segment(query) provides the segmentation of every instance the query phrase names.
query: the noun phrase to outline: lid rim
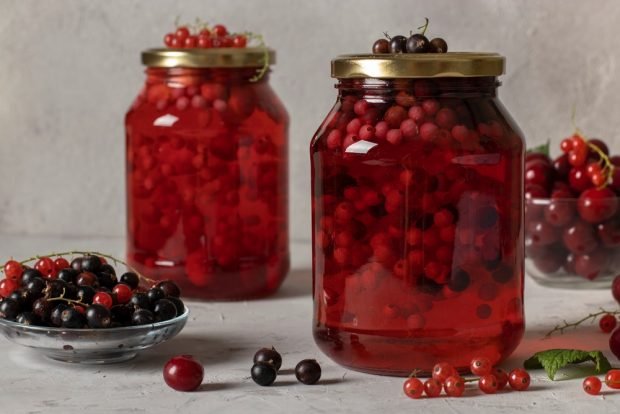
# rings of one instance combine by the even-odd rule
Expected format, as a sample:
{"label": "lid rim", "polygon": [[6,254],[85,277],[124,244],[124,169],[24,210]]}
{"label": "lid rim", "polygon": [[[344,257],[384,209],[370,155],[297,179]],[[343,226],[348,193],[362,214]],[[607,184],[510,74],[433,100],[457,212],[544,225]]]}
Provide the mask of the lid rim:
{"label": "lid rim", "polygon": [[274,50],[269,48],[232,48],[190,49],[154,48],[142,51],[141,56],[142,64],[148,67],[161,68],[259,68],[264,66],[265,58],[267,56],[269,66],[276,64],[276,54]]}

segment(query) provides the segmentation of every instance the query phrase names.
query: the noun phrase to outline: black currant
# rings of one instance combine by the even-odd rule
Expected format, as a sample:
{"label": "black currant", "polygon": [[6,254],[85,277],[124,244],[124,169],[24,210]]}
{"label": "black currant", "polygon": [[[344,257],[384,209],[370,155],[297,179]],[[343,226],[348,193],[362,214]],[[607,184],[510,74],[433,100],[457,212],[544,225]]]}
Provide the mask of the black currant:
{"label": "black currant", "polygon": [[58,280],[61,280],[67,283],[74,283],[76,282],[76,278],[78,273],[75,270],[71,268],[67,268],[60,270],[58,274]]}
{"label": "black currant", "polygon": [[53,309],[50,315],[50,322],[52,326],[58,327],[62,326],[62,312],[65,310],[69,308],[69,307],[70,306],[65,303],[58,303]]}
{"label": "black currant", "polygon": [[156,287],[148,290],[147,295],[151,305],[153,305],[159,300],[165,298],[166,295],[162,289]]}
{"label": "black currant", "polygon": [[136,308],[139,309],[150,309],[150,302],[148,297],[146,293],[138,292],[136,292],[131,296],[130,303],[132,305]]}
{"label": "black currant", "polygon": [[28,268],[23,271],[21,282],[22,286],[26,287],[32,280],[36,278],[43,279],[43,276],[38,270],[30,268]]}
{"label": "black currant", "polygon": [[150,324],[154,322],[155,318],[153,314],[150,310],[146,309],[137,309],[132,316],[132,321],[133,325],[141,325]]}
{"label": "black currant", "polygon": [[24,292],[22,289],[18,289],[14,291],[6,298],[17,301],[21,309],[23,309],[26,305],[26,301],[24,299],[24,295],[23,297]]}
{"label": "black currant", "polygon": [[67,283],[58,279],[53,280],[48,280],[46,284],[47,284],[46,289],[45,287],[44,294],[48,297],[63,297],[67,289]]}
{"label": "black currant", "polygon": [[392,53],[405,53],[407,50],[407,38],[401,35],[397,35],[397,36],[392,37],[389,42],[389,52]]}
{"label": "black currant", "polygon": [[317,383],[321,376],[321,368],[317,361],[313,359],[305,359],[298,363],[295,369],[295,374],[298,381],[302,383],[307,385],[311,385]]}
{"label": "black currant", "polygon": [[6,298],[0,304],[0,318],[9,320],[13,320],[17,317],[20,312],[20,307],[18,302],[14,300]]}
{"label": "black currant", "polygon": [[262,348],[257,351],[254,356],[253,361],[255,363],[260,362],[264,362],[272,364],[277,371],[279,371],[282,364],[282,358],[280,354],[273,348]]}
{"label": "black currant", "polygon": [[106,288],[111,289],[118,283],[116,276],[114,274],[106,273],[99,272],[97,275],[97,280],[99,285]]}
{"label": "black currant", "polygon": [[77,273],[81,273],[83,269],[82,267],[82,263],[83,257],[77,257],[73,259],[70,264],[71,268]]}
{"label": "black currant", "polygon": [[45,279],[40,278],[36,277],[38,278],[33,278],[28,284],[26,287],[27,291],[31,292],[32,295],[38,297],[42,295],[45,288],[46,288],[46,284],[44,280]]}
{"label": "black currant", "polygon": [[166,297],[180,297],[181,293],[180,288],[173,282],[169,280],[158,282],[155,287],[161,289],[164,293]]}
{"label": "black currant", "polygon": [[110,311],[104,305],[94,304],[87,307],[86,312],[86,319],[89,327],[94,329],[105,328],[109,327],[111,323],[111,316]]}
{"label": "black currant", "polygon": [[448,50],[448,46],[446,41],[442,38],[433,38],[430,42],[430,46],[429,51],[432,53],[446,53]]}
{"label": "black currant", "polygon": [[116,276],[116,271],[114,268],[114,267],[107,263],[105,263],[101,265],[98,271],[98,273],[107,273]]}
{"label": "black currant", "polygon": [[44,322],[48,322],[50,318],[53,308],[53,304],[45,298],[39,298],[33,303],[32,307],[32,311],[40,320]]}
{"label": "black currant", "polygon": [[389,53],[390,51],[390,44],[388,40],[383,38],[375,41],[372,47],[372,52],[375,54],[380,54]]}
{"label": "black currant", "polygon": [[259,385],[264,386],[268,386],[272,384],[275,380],[277,376],[277,372],[275,368],[272,364],[265,362],[257,362],[252,366],[251,371],[251,376],[254,382]]}
{"label": "black currant", "polygon": [[39,324],[39,321],[37,317],[31,312],[26,311],[19,314],[16,318],[16,322],[21,324],[28,325],[35,325]]}
{"label": "black currant", "polygon": [[134,310],[133,306],[124,304],[126,305],[114,305],[110,310],[110,312],[112,323],[116,323],[120,325],[127,325],[131,324],[131,321]]}
{"label": "black currant", "polygon": [[406,44],[406,49],[408,53],[425,53],[429,51],[430,47],[430,43],[428,39],[423,35],[418,33],[412,35],[407,39]]}
{"label": "black currant", "polygon": [[136,274],[132,272],[127,272],[120,276],[120,283],[122,283],[126,284],[132,288],[132,290],[137,288],[139,286],[140,280],[137,274]]}
{"label": "black currant", "polygon": [[185,307],[183,302],[180,298],[172,297],[165,298],[172,302],[175,306],[177,311],[177,315],[182,315],[185,311]]}
{"label": "black currant", "polygon": [[78,300],[84,304],[88,304],[92,303],[92,301],[96,293],[95,289],[93,287],[89,286],[79,286],[77,289],[77,293],[76,295]]}
{"label": "black currant", "polygon": [[169,320],[175,318],[177,315],[177,309],[173,302],[165,298],[157,301],[154,307],[153,311],[155,315],[155,319],[157,322]]}
{"label": "black currant", "polygon": [[102,263],[101,259],[97,256],[93,255],[87,255],[82,258],[81,263],[82,271],[86,271],[90,272],[95,273],[98,271],[102,264]]}
{"label": "black currant", "polygon": [[89,286],[98,287],[98,281],[97,276],[93,273],[88,271],[84,271],[80,273],[79,273],[76,279],[76,285],[81,286]]}
{"label": "black currant", "polygon": [[66,328],[75,329],[83,328],[86,322],[84,315],[80,312],[74,308],[71,307],[64,310],[61,315],[62,327]]}

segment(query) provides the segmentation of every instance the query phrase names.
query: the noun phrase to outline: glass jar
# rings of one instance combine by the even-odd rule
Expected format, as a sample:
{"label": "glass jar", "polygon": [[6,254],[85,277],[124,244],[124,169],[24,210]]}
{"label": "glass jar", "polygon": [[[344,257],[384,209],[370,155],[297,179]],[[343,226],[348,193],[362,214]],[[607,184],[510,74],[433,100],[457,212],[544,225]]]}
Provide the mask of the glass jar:
{"label": "glass jar", "polygon": [[523,166],[524,142],[517,127],[496,96],[497,76],[503,73],[504,58],[495,54],[448,53],[444,54],[356,55],[340,56],[332,62],[332,77],[338,78],[338,100],[311,142],[313,229],[314,337],[321,350],[338,363],[353,369],[377,374],[408,375],[415,369],[428,373],[436,362],[445,361],[466,372],[473,357],[486,356],[495,364],[506,358],[517,346],[524,332],[523,293]]}
{"label": "glass jar", "polygon": [[127,254],[129,263],[147,276],[157,280],[172,279],[182,288],[184,296],[207,299],[235,300],[265,296],[277,290],[289,270],[287,169],[288,165],[288,114],[268,83],[267,62],[274,63],[274,51],[259,48],[225,49],[154,49],[143,52],[142,59],[147,68],[145,85],[126,115],[127,197]]}

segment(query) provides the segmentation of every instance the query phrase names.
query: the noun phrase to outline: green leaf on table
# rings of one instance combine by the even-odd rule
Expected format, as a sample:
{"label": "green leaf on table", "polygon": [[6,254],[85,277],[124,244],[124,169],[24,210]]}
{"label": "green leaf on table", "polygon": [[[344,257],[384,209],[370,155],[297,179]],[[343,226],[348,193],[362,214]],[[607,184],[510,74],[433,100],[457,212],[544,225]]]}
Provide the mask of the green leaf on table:
{"label": "green leaf on table", "polygon": [[570,364],[577,364],[589,361],[594,362],[596,372],[600,374],[606,372],[612,368],[610,363],[601,351],[586,351],[574,349],[552,349],[544,351],[538,352],[524,362],[525,369],[535,369],[544,368],[550,379],[553,380],[558,370]]}
{"label": "green leaf on table", "polygon": [[547,155],[545,156],[550,156],[550,140],[547,140],[546,143],[540,145],[529,149],[525,152],[528,154],[535,153],[541,153]]}

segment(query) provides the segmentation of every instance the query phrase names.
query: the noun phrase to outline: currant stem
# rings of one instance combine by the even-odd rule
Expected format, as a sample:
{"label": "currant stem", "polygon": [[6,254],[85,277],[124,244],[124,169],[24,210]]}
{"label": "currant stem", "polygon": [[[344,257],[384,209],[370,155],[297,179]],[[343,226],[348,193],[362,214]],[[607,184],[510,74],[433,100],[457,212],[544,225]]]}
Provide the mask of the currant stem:
{"label": "currant stem", "polygon": [[596,318],[603,315],[610,314],[615,316],[620,315],[620,311],[609,311],[602,309],[598,312],[589,314],[589,315],[575,322],[568,323],[565,319],[562,325],[557,325],[550,331],[545,334],[545,338],[551,337],[554,333],[558,332],[563,335],[565,329],[571,328],[575,328],[579,325],[591,319],[593,323],[596,319]]}
{"label": "currant stem", "polygon": [[429,21],[429,19],[425,17],[425,24],[422,26],[418,27],[418,30],[422,29],[422,30],[421,34],[424,35],[428,27]]}
{"label": "currant stem", "polygon": [[387,40],[391,40],[391,35],[390,37],[387,31],[386,31],[384,32],[383,33]]}
{"label": "currant stem", "polygon": [[256,47],[263,48],[263,53],[264,59],[263,66],[258,70],[256,75],[249,79],[251,83],[252,82],[256,82],[263,78],[267,71],[269,67],[269,52],[266,46],[262,35],[254,34],[250,32],[246,32],[249,39],[257,40],[260,44]]}
{"label": "currant stem", "polygon": [[588,138],[584,136],[580,130],[575,126],[575,135],[583,139],[589,149],[596,153],[600,158],[600,162],[603,166],[601,170],[605,177],[605,182],[597,188],[601,189],[605,187],[610,183],[613,172],[615,166],[611,162],[610,158],[599,148],[595,145],[591,144]]}

